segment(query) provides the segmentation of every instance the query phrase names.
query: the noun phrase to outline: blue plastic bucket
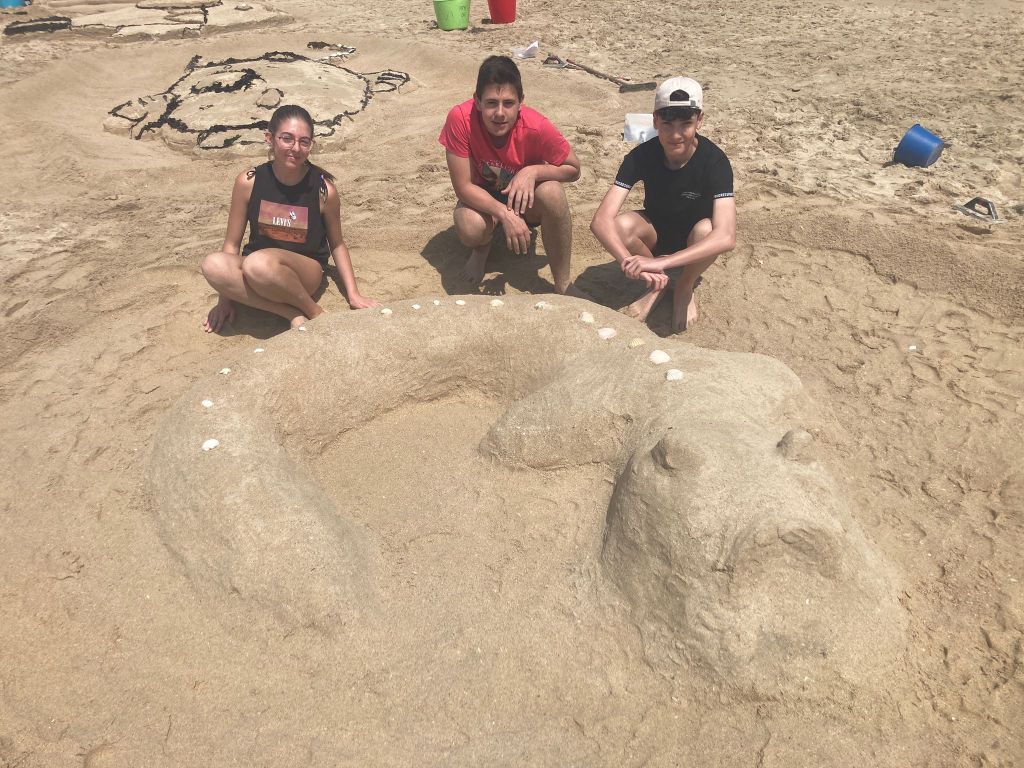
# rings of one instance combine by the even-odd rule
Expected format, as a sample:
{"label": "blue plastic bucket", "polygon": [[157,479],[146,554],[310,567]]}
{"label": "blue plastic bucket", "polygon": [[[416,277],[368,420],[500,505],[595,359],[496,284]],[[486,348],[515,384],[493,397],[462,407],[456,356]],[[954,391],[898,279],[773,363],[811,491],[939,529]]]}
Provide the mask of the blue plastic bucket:
{"label": "blue plastic bucket", "polygon": [[18,8],[26,6],[28,3],[24,0],[0,0],[0,8]]}
{"label": "blue plastic bucket", "polygon": [[894,161],[908,166],[927,167],[937,161],[944,147],[944,143],[942,139],[924,128],[919,124],[914,124],[905,134],[896,148],[893,157]]}

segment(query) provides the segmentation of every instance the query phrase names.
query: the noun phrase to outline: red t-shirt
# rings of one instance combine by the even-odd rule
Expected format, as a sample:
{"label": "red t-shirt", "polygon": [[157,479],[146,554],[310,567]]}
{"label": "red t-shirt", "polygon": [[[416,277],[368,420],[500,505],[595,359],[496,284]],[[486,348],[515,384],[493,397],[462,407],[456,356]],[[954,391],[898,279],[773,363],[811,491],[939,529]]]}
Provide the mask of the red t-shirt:
{"label": "red t-shirt", "polygon": [[569,154],[570,146],[566,139],[550,121],[538,112],[526,106],[521,107],[517,120],[504,146],[495,147],[483,124],[480,112],[476,109],[474,100],[470,99],[451,108],[438,140],[447,150],[460,157],[468,157],[471,161],[473,183],[498,193],[506,187],[515,173],[525,166],[546,163],[557,166],[563,165]]}

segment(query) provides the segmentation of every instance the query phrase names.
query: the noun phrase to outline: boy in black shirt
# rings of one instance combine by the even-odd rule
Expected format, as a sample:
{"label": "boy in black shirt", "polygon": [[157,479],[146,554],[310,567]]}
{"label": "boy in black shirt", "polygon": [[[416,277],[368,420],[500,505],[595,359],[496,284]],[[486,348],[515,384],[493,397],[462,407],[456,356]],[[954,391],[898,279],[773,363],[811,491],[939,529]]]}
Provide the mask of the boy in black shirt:
{"label": "boy in black shirt", "polygon": [[[696,133],[704,121],[702,89],[695,80],[679,76],[665,81],[656,91],[653,123],[659,134],[630,151],[621,164],[615,180],[591,222],[591,231],[618,262],[625,276],[643,281],[649,289],[624,311],[643,322],[665,292],[670,280],[666,270],[682,267],[674,289],[672,331],[685,330],[698,316],[693,294],[698,278],[719,255],[735,247],[736,217],[731,166],[724,152],[708,139]],[[618,213],[630,190],[639,181],[644,181],[645,195],[643,210]]]}

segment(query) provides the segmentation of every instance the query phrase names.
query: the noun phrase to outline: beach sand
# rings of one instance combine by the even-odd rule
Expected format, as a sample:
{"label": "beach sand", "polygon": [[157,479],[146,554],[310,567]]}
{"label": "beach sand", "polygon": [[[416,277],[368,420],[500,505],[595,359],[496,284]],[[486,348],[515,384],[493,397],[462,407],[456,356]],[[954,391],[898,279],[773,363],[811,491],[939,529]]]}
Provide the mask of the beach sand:
{"label": "beach sand", "polygon": [[[484,24],[486,5],[474,0],[469,31],[437,31],[429,3],[292,3],[160,22],[129,4],[39,1],[26,14],[4,13],[0,21],[109,13],[110,24],[0,38],[0,275],[0,397],[0,766],[509,765],[1010,766],[1024,764],[1024,445],[1024,132],[1021,2],[903,2],[645,3],[521,0],[515,25]],[[581,563],[598,537],[609,478],[593,466],[506,481],[473,450],[504,405],[469,392],[384,415],[332,441],[314,472],[330,497],[379,514],[355,519],[386,545],[376,567],[398,591],[381,615],[398,619],[376,634],[289,625],[247,603],[236,589],[197,589],[184,558],[166,545],[148,473],[163,419],[195,382],[284,343],[285,323],[247,310],[224,336],[204,335],[199,323],[216,300],[197,267],[222,242],[232,178],[266,156],[257,144],[200,150],[163,131],[133,141],[109,115],[116,106],[168,90],[196,54],[211,62],[284,50],[312,58],[311,40],[353,46],[344,66],[369,78],[390,70],[409,75],[320,139],[313,159],[337,176],[344,227],[362,293],[393,305],[472,292],[460,276],[466,253],[450,228],[454,198],[437,136],[448,107],[470,96],[479,61],[537,40],[542,56],[521,63],[527,100],[560,127],[583,162],[582,178],[567,189],[574,216],[573,275],[601,306],[619,310],[637,294],[605,256],[587,227],[625,152],[623,115],[650,111],[651,93],[626,93],[586,73],[541,66],[551,52],[639,81],[686,73],[705,85],[705,135],[727,150],[736,176],[739,244],[705,273],[698,324],[670,343],[773,356],[800,377],[819,459],[848,503],[855,523],[895,572],[906,625],[896,670],[883,684],[744,696],[697,675],[675,679],[651,659],[644,638],[613,599],[587,602],[599,580]],[[516,258],[496,246],[484,292],[510,296],[552,289],[540,242],[535,256]],[[890,164],[894,146],[915,122],[948,142],[939,162],[926,169]],[[504,513],[475,514],[474,472],[504,487]],[[952,208],[979,195],[994,201],[1004,222],[991,225]],[[333,279],[320,302],[332,315],[350,312]],[[655,335],[670,332],[667,301],[650,319]],[[338,389],[339,408],[357,395]],[[622,333],[644,330],[623,317]]]}

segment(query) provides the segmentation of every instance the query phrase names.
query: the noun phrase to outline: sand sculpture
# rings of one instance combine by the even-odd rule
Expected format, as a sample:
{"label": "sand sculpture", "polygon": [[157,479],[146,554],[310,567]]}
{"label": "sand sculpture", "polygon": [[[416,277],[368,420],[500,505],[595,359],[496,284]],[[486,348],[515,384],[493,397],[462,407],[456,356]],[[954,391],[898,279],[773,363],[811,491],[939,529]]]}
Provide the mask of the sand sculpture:
{"label": "sand sculpture", "polygon": [[[313,481],[310,466],[338,436],[411,403],[432,403],[455,391],[480,392],[504,405],[477,449],[485,458],[518,472],[544,473],[581,465],[606,465],[613,476],[601,538],[592,542],[609,599],[627,603],[650,662],[669,676],[678,668],[695,671],[737,696],[760,697],[807,693],[809,680],[826,687],[876,684],[899,655],[905,623],[892,571],[858,529],[824,468],[814,459],[813,437],[800,428],[801,383],[785,365],[764,356],[709,351],[658,337],[622,315],[573,298],[446,298],[399,302],[380,310],[325,315],[303,331],[288,333],[199,381],[168,414],[155,444],[149,478],[163,540],[200,591],[231,592],[290,626],[316,627],[329,634],[369,618],[390,587],[375,575],[387,552]],[[443,446],[439,446],[436,471],[444,472]]]}
{"label": "sand sculpture", "polygon": [[322,43],[309,43],[314,48],[330,47],[331,52],[317,59],[291,52],[269,52],[257,57],[206,61],[197,55],[187,64],[184,74],[164,92],[138,98],[113,107],[105,124],[107,130],[124,133],[135,139],[158,136],[173,147],[183,149],[220,149],[264,142],[263,132],[274,109],[282,104],[301,103],[315,118],[315,136],[321,139],[335,135],[340,126],[365,109],[376,94],[396,91],[410,79],[407,73],[390,70],[363,74],[341,65],[345,58],[355,50],[349,46],[328,46]]}
{"label": "sand sculpture", "polygon": [[28,34],[69,30],[106,33],[116,37],[172,37],[197,36],[205,30],[246,27],[287,19],[285,15],[265,7],[246,3],[226,3],[221,0],[143,0],[137,3],[106,2],[102,0],[48,0],[46,8],[62,14],[14,22],[4,28],[4,35]]}

